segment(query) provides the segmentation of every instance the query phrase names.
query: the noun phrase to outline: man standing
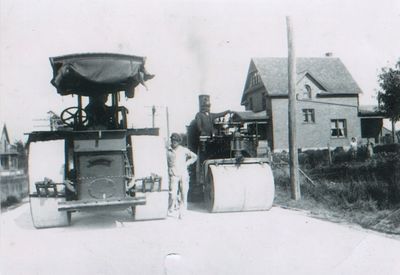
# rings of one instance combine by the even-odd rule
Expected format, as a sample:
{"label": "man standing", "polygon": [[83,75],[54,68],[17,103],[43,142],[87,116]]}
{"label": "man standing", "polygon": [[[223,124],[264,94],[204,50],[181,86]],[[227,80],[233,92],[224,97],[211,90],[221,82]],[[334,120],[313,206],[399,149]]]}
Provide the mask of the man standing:
{"label": "man standing", "polygon": [[200,111],[196,114],[195,118],[198,130],[201,136],[212,136],[214,133],[214,119],[222,117],[231,112],[230,110],[218,113],[210,113],[210,97],[207,95],[200,95],[199,98]]}
{"label": "man standing", "polygon": [[197,159],[197,155],[188,149],[180,145],[182,139],[180,135],[176,133],[172,133],[170,138],[171,140],[171,144],[169,148],[167,153],[168,169],[170,188],[170,195],[169,212],[171,213],[174,209],[179,208],[179,216],[180,220],[183,216],[183,214],[187,209],[187,196],[189,185],[189,181],[188,166],[194,163]]}

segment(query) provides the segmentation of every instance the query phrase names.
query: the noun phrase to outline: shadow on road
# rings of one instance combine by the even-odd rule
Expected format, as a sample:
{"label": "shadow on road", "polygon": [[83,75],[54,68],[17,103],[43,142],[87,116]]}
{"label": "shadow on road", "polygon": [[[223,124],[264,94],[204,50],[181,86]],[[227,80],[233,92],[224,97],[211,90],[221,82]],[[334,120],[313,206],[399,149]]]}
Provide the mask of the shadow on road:
{"label": "shadow on road", "polygon": [[208,213],[210,211],[208,211],[204,202],[190,202],[192,203],[188,203],[188,210],[191,211],[204,213]]}
{"label": "shadow on road", "polygon": [[[120,209],[92,210],[87,212],[83,211],[75,212],[72,213],[71,225],[69,230],[82,230],[103,229],[107,229],[119,227],[123,227],[129,223],[148,222],[156,222],[160,220],[153,220],[135,221],[132,215],[132,211],[129,207],[128,209]],[[20,211],[14,218],[15,223],[20,229],[29,230],[35,229],[32,222],[29,207],[29,203],[25,203],[15,208],[16,209],[20,209],[24,208],[24,211]],[[188,205],[188,210],[193,212],[202,213],[210,213],[203,202],[190,202]],[[42,231],[47,229],[38,229]]]}

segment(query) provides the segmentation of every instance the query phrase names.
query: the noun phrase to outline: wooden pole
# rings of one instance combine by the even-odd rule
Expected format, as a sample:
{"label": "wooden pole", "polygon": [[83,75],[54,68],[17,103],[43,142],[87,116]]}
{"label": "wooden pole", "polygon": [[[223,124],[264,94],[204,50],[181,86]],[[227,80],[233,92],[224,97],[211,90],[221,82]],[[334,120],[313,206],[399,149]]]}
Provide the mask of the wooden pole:
{"label": "wooden pole", "polygon": [[155,118],[156,108],[153,104],[152,109],[152,127],[155,128]]}
{"label": "wooden pole", "polygon": [[298,157],[298,153],[296,135],[296,69],[296,62],[292,21],[288,15],[286,18],[287,26],[288,52],[288,112],[289,152],[290,179],[291,187],[291,195],[292,199],[297,200],[301,199],[300,187],[299,180]]}
{"label": "wooden pole", "polygon": [[329,165],[333,164],[332,163],[332,157],[330,143],[328,143],[328,155]]}

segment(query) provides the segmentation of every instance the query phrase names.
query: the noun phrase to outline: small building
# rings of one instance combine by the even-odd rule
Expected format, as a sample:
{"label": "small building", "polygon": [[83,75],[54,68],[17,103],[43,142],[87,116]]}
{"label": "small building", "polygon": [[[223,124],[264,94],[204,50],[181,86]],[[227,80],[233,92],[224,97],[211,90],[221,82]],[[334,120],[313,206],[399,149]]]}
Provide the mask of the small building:
{"label": "small building", "polygon": [[0,138],[0,174],[7,174],[14,171],[18,170],[18,153],[15,147],[10,144],[10,141],[6,125],[4,123],[2,130]]}
{"label": "small building", "polygon": [[[339,58],[327,57],[320,58],[297,58],[296,109],[297,140],[299,148],[308,149],[334,147],[348,147],[351,137],[362,138],[361,123],[359,115],[359,95],[362,91]],[[287,150],[288,146],[288,58],[251,58],[241,102],[245,109],[255,112],[266,110],[268,119],[267,124],[267,140],[273,151]]]}
{"label": "small building", "polygon": [[8,205],[12,202],[18,201],[25,197],[28,193],[28,178],[23,169],[19,169],[19,162],[18,164],[19,155],[18,151],[14,145],[10,144],[10,140],[6,125],[4,123],[3,126],[0,138],[0,200],[2,207],[3,204]]}

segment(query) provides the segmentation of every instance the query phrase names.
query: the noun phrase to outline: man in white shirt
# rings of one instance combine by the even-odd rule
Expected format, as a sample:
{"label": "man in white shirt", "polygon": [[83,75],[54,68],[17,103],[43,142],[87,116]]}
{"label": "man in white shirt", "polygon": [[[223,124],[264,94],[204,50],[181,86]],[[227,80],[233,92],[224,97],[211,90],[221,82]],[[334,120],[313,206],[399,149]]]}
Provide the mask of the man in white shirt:
{"label": "man in white shirt", "polygon": [[169,212],[172,212],[175,208],[179,208],[179,218],[183,218],[183,214],[187,208],[187,195],[189,186],[189,181],[188,166],[194,163],[197,159],[197,155],[188,149],[180,145],[182,139],[180,135],[176,133],[173,133],[170,138],[172,143],[168,149],[167,155],[168,165],[168,169],[170,188],[170,199]]}

